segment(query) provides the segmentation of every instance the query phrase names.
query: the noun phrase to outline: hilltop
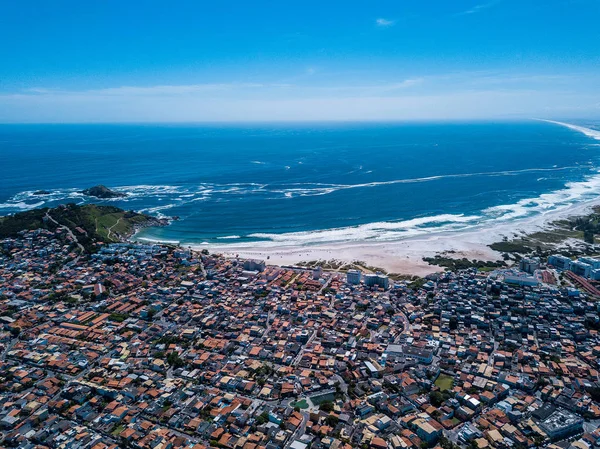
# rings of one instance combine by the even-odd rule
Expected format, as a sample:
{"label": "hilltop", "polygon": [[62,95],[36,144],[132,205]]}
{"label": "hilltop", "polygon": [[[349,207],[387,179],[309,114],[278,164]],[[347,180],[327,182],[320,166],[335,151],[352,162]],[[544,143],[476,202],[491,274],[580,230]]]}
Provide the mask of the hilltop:
{"label": "hilltop", "polygon": [[114,206],[98,205],[94,204],[78,205],[72,203],[52,208],[41,208],[15,214],[10,216],[0,217],[0,238],[15,237],[21,231],[39,229],[55,229],[61,226],[68,228],[77,238],[80,244],[87,250],[91,250],[96,242],[116,242],[124,240],[131,236],[138,228],[150,226],[161,226],[166,224],[165,220],[160,220],[154,217],[132,211],[126,211]]}

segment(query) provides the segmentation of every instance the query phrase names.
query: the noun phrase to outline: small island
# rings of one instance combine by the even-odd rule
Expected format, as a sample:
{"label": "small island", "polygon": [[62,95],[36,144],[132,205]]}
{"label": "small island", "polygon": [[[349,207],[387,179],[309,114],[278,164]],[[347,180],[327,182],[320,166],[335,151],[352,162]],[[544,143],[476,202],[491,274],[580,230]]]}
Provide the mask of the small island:
{"label": "small island", "polygon": [[84,195],[91,196],[102,199],[108,199],[125,197],[127,196],[125,193],[114,191],[103,185],[97,185],[81,191]]}
{"label": "small island", "polygon": [[47,190],[38,190],[34,192],[33,191],[33,195],[40,196],[47,195],[51,194],[51,192]]}

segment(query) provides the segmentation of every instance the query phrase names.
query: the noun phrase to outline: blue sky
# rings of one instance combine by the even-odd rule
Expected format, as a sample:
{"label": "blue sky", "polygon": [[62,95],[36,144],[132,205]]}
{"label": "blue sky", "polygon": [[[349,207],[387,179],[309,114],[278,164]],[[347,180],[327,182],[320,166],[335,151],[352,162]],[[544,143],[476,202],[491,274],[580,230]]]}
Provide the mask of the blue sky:
{"label": "blue sky", "polygon": [[91,122],[289,120],[384,120],[540,117],[549,118],[600,118],[600,0],[466,0],[224,1],[55,1],[0,0],[0,122]]}

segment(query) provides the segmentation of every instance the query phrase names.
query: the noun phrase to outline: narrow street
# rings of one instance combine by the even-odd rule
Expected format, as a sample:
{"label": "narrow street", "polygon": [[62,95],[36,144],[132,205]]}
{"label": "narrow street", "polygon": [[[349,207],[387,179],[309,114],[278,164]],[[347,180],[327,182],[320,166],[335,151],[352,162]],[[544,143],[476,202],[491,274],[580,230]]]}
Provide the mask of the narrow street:
{"label": "narrow street", "polygon": [[86,252],[85,251],[84,247],[79,242],[77,238],[71,230],[71,229],[66,226],[61,224],[57,221],[51,216],[50,216],[48,212],[47,211],[45,217],[52,222],[62,229],[65,230],[76,244],[81,252],[82,253]]}

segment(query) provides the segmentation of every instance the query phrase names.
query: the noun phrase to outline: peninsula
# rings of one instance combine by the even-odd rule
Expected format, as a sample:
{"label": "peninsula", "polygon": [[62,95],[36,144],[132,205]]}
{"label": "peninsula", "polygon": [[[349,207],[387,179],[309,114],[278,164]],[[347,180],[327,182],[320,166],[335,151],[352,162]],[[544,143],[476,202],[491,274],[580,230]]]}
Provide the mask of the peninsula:
{"label": "peninsula", "polygon": [[168,221],[131,211],[125,211],[119,208],[112,206],[89,204],[84,205],[66,204],[53,208],[42,208],[18,213],[0,218],[0,238],[16,237],[22,231],[40,229],[54,230],[62,228],[78,236],[78,241],[88,250],[102,243],[125,241],[139,229],[149,226],[165,226]]}

